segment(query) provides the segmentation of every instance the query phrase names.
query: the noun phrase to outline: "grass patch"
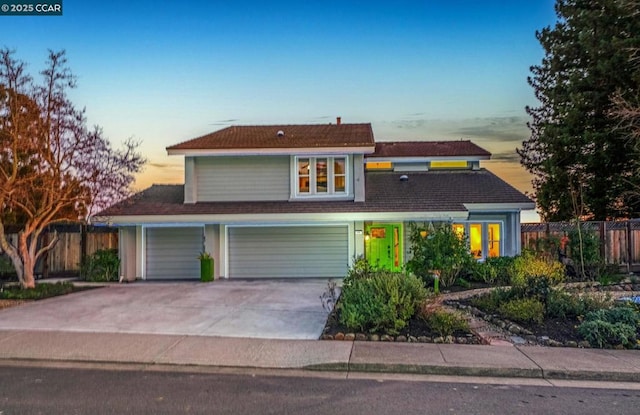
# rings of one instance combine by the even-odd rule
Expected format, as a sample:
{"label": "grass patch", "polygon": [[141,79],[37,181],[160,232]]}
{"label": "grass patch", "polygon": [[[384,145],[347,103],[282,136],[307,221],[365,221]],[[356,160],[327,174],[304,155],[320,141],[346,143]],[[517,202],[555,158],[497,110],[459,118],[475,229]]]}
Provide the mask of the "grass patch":
{"label": "grass patch", "polygon": [[0,299],[19,300],[39,300],[52,297],[69,294],[74,292],[86,290],[95,287],[75,287],[71,282],[59,282],[55,283],[43,283],[37,284],[35,288],[31,289],[24,289],[17,285],[13,286],[3,287],[0,293]]}

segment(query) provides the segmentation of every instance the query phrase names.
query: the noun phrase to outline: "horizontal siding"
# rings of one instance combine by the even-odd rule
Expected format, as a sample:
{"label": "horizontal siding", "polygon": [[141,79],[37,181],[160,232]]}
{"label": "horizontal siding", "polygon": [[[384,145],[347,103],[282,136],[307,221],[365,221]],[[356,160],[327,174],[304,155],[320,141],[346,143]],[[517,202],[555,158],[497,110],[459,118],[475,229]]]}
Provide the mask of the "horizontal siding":
{"label": "horizontal siding", "polygon": [[197,201],[263,201],[288,200],[290,195],[290,158],[286,156],[245,156],[241,157],[198,157],[195,161],[195,174],[197,186]]}
{"label": "horizontal siding", "polygon": [[314,226],[312,227],[249,227],[229,228],[229,273],[231,278],[293,278],[316,277],[345,277],[348,265],[348,228],[344,226]]}
{"label": "horizontal siding", "polygon": [[151,280],[182,279],[196,279],[200,277],[200,264],[197,258],[199,253],[203,251],[203,228],[197,227],[190,227],[186,228],[147,228],[146,233],[146,279]]}

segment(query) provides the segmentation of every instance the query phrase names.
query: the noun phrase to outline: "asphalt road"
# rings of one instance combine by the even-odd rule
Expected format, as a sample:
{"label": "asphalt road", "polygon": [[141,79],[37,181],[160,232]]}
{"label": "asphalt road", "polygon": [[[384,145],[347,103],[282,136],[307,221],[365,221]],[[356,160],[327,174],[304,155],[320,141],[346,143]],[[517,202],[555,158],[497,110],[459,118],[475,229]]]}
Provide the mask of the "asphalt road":
{"label": "asphalt road", "polygon": [[511,413],[544,414],[637,414],[640,407],[640,390],[627,390],[540,386],[496,385],[477,383],[440,383],[411,380],[389,380],[333,378],[316,375],[298,377],[282,375],[167,372],[143,370],[117,370],[0,366],[0,415],[58,414],[349,414],[397,413],[402,414],[507,414]]}

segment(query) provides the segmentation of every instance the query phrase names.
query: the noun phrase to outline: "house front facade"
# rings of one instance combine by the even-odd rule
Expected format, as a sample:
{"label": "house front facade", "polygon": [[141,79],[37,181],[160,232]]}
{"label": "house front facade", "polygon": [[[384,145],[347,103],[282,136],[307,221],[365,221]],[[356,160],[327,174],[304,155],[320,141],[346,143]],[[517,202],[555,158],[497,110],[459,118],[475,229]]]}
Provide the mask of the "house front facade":
{"label": "house front facade", "polygon": [[167,148],[168,154],[184,157],[185,185],[155,185],[101,212],[93,220],[120,228],[121,273],[126,279],[165,280],[199,278],[198,253],[205,251],[213,256],[215,278],[292,278],[343,277],[356,256],[365,256],[371,263],[399,271],[410,257],[409,232],[412,226],[427,228],[436,222],[449,222],[468,237],[472,253],[480,260],[490,256],[510,256],[520,253],[520,211],[535,208],[531,200],[481,166],[481,162],[490,158],[490,153],[468,141],[428,142],[375,142],[371,124],[344,124],[338,124],[310,125],[233,126]]}

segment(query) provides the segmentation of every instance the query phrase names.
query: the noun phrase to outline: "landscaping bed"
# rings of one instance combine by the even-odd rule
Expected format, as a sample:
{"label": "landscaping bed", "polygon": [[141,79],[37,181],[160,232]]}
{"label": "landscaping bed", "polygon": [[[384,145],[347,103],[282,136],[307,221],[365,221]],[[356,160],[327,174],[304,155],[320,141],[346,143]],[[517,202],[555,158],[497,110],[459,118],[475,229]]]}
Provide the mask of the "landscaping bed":
{"label": "landscaping bed", "polygon": [[481,339],[469,330],[454,330],[452,334],[448,335],[443,335],[437,332],[424,320],[415,315],[408,321],[407,326],[394,335],[387,332],[379,332],[369,333],[355,332],[340,323],[336,310],[333,310],[328,317],[326,325],[321,336],[321,340],[347,340],[370,341],[407,342],[434,343],[480,344],[481,344]]}

